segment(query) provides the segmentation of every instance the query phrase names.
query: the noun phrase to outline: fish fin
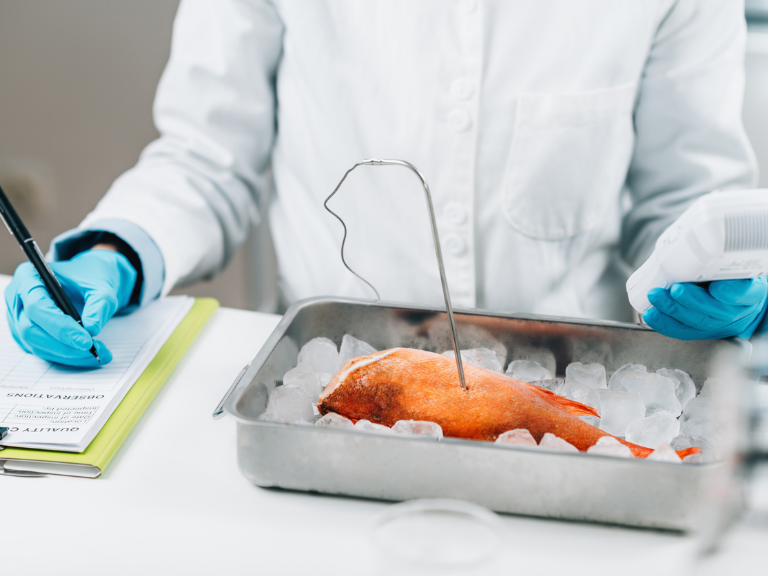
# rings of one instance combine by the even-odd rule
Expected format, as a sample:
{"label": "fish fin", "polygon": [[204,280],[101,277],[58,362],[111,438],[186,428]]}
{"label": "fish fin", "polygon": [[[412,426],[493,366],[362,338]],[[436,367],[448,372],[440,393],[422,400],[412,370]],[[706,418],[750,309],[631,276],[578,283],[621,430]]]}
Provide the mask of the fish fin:
{"label": "fish fin", "polygon": [[597,410],[585,404],[560,396],[549,390],[529,383],[521,382],[523,384],[528,386],[530,390],[556,405],[570,414],[574,416],[592,416],[601,417]]}
{"label": "fish fin", "polygon": [[694,446],[683,450],[676,451],[677,455],[681,458],[681,460],[690,455],[695,454],[701,453],[701,452],[700,448]]}

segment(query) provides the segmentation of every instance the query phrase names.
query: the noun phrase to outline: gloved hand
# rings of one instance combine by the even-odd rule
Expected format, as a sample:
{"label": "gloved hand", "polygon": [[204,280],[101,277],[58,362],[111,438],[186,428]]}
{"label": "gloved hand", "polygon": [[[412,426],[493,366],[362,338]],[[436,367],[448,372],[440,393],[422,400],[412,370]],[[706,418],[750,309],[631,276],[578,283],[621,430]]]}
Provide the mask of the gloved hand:
{"label": "gloved hand", "polygon": [[656,331],[669,337],[685,340],[697,340],[723,338],[734,336],[750,337],[764,316],[768,298],[768,277],[764,276],[752,279],[712,281],[707,288],[691,283],[681,283],[672,285],[669,289],[654,288],[648,292],[648,299],[654,307],[646,311],[643,315],[645,322]]}
{"label": "gloved hand", "polygon": [[[34,267],[29,263],[21,264],[17,269],[11,282],[5,290],[8,322],[14,339],[25,350],[51,362],[80,367],[96,367],[112,361],[112,354],[104,344],[93,339],[115,313],[128,305],[137,277],[136,271],[125,256],[117,252],[104,249],[83,251],[70,260],[51,263],[50,266],[75,307],[81,314],[83,326],[61,311],[53,301]],[[95,344],[101,364],[88,351]]]}

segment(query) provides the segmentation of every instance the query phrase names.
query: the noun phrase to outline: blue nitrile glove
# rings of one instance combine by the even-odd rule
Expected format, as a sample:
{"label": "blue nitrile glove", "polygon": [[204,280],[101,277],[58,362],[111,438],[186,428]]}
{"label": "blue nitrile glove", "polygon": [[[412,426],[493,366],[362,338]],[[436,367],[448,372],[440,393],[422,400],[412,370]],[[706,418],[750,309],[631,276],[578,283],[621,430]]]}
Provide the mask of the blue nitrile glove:
{"label": "blue nitrile glove", "polygon": [[768,297],[768,281],[766,275],[752,279],[728,280],[712,281],[707,288],[692,283],[681,283],[672,285],[669,289],[654,288],[648,292],[648,298],[654,308],[648,310],[642,315],[645,322],[656,331],[669,337],[685,340],[697,340],[723,338],[734,336],[750,337],[764,316]]}
{"label": "blue nitrile glove", "polygon": [[[104,249],[83,251],[70,260],[51,263],[51,267],[75,307],[81,314],[83,326],[61,311],[53,301],[34,267],[28,262],[19,266],[5,292],[8,322],[14,339],[25,350],[51,362],[80,367],[95,367],[111,362],[112,354],[104,344],[93,339],[116,312],[128,305],[138,274],[126,257],[117,252]],[[88,350],[95,344],[101,363],[96,360]]]}

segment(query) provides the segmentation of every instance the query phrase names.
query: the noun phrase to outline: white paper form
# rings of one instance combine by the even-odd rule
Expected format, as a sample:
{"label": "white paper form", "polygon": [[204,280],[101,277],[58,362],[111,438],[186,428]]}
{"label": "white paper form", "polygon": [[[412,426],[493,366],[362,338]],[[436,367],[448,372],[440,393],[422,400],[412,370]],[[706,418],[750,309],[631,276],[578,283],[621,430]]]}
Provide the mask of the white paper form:
{"label": "white paper form", "polygon": [[113,360],[109,364],[93,369],[78,369],[50,363],[23,351],[13,340],[4,315],[0,324],[0,426],[9,427],[9,432],[1,445],[78,452],[82,452],[101,428],[116,407],[193,305],[195,299],[184,296],[173,296],[156,301],[126,316],[113,317],[97,337],[113,352]]}

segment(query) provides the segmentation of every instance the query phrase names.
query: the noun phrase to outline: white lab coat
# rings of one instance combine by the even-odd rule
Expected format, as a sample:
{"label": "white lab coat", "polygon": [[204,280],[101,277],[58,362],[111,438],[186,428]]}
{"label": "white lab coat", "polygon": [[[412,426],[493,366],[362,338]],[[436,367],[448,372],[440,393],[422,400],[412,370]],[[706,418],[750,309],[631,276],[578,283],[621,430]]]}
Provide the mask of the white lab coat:
{"label": "white lab coat", "polygon": [[[165,266],[163,291],[216,274],[235,252],[259,217],[258,200],[275,178],[269,213],[283,290],[289,300],[319,295],[372,296],[371,290],[344,269],[339,256],[342,228],[322,204],[348,168],[367,157],[400,158],[420,168],[432,188],[449,284],[455,307],[594,317],[621,317],[613,299],[625,304],[624,279],[611,270],[616,258],[634,269],[646,258],[660,232],[699,195],[716,189],[751,187],[756,179],[755,162],[741,123],[745,29],[742,2],[735,0],[183,0],[175,23],[171,58],[159,86],[154,111],[161,137],[146,148],[137,166],[119,178],[82,227],[98,228],[98,221],[121,218],[142,228],[159,247]],[[415,176],[400,167],[360,167],[331,203],[350,225],[347,255],[353,268],[377,287],[384,300],[441,305],[442,297],[423,194]]]}

